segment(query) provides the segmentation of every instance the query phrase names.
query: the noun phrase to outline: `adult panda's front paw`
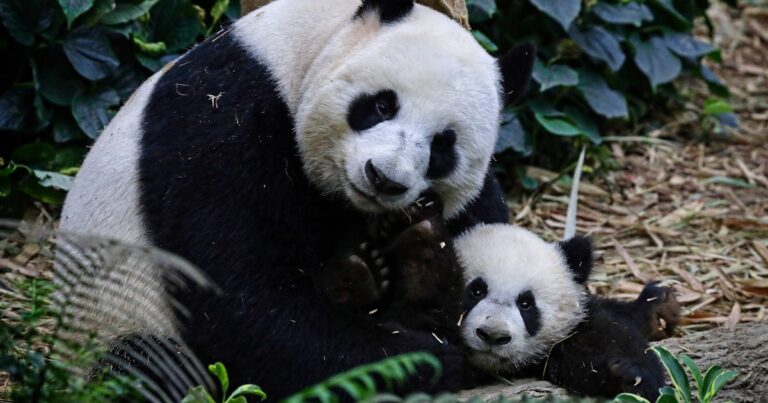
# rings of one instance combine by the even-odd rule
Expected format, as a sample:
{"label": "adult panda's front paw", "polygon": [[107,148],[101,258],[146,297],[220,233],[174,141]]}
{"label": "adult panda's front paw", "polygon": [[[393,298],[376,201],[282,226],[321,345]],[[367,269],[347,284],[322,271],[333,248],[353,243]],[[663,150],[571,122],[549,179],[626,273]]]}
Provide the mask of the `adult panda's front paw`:
{"label": "adult panda's front paw", "polygon": [[368,241],[360,244],[355,256],[363,262],[364,262],[372,277],[373,283],[379,298],[383,298],[388,295],[391,289],[392,279],[392,271],[387,261],[383,250],[374,242]]}
{"label": "adult panda's front paw", "polygon": [[676,328],[680,321],[681,315],[681,307],[674,294],[674,292],[671,288],[660,286],[656,283],[651,283],[646,285],[636,302],[646,313],[648,320],[648,339],[652,341],[662,340],[673,336]]}

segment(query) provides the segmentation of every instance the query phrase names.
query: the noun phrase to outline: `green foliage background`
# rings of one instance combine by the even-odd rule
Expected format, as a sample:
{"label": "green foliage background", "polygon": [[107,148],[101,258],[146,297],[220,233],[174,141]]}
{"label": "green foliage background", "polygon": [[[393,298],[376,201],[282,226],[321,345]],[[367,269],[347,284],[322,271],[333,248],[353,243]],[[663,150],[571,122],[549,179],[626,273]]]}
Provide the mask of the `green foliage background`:
{"label": "green foliage background", "polygon": [[143,81],[169,61],[173,60],[217,28],[221,23],[239,17],[239,0],[0,0],[0,60],[0,164],[0,216],[18,216],[32,199],[55,205],[60,204],[89,146],[123,103]]}
{"label": "green foliage background", "polygon": [[[616,131],[642,120],[653,107],[672,111],[684,103],[673,82],[682,76],[698,77],[708,83],[712,96],[704,110],[724,124],[735,125],[737,120],[725,98],[729,92],[712,71],[700,64],[704,57],[719,61],[721,52],[691,36],[695,18],[704,18],[710,0],[467,0],[475,38],[491,53],[499,53],[524,40],[537,43],[537,61],[528,103],[505,110],[497,149],[498,171],[508,184],[513,180],[531,188],[537,184],[518,169],[523,162],[557,169],[575,158],[574,144],[589,144],[598,156],[603,155],[602,138],[608,131]],[[87,149],[117,110],[143,80],[217,28],[219,24],[238,17],[238,0],[0,0],[0,58],[0,140],[0,216],[18,216],[32,199],[55,205],[60,204]]]}

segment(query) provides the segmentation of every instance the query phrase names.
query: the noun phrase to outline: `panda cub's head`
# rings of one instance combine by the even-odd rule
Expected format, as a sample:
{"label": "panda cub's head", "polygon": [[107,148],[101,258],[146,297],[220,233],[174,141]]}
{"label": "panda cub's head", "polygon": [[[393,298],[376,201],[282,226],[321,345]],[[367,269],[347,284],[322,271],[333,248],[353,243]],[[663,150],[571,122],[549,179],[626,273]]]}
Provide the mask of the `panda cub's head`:
{"label": "panda cub's head", "polygon": [[462,323],[461,336],[470,350],[470,361],[478,367],[490,372],[512,372],[545,356],[553,344],[567,337],[583,318],[587,296],[583,284],[591,273],[592,261],[591,243],[587,238],[577,237],[565,242],[549,243],[527,230],[512,225],[494,224],[475,227],[457,239],[455,245],[458,257],[465,269],[466,286],[464,300],[466,312]]}
{"label": "panda cub's head", "polygon": [[523,92],[529,79],[535,52],[531,46],[522,45],[498,60],[488,55],[467,30],[443,14],[407,0],[364,0],[357,10],[334,34],[314,61],[302,83],[296,118],[297,140],[305,169],[309,178],[325,193],[341,195],[359,209],[375,213],[405,208],[429,187],[438,192],[445,204],[445,215],[450,218],[460,211],[480,190],[497,137],[500,113],[506,98],[515,98]]}

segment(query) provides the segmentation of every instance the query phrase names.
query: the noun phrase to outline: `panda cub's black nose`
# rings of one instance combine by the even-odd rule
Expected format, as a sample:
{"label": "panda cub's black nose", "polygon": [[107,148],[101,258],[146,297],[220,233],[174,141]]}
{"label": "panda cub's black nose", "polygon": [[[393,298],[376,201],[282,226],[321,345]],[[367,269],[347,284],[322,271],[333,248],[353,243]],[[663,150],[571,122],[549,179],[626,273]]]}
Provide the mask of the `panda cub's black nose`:
{"label": "panda cub's black nose", "polygon": [[484,342],[487,344],[495,346],[508,344],[512,338],[507,332],[499,330],[486,328],[477,328],[476,331],[477,336]]}
{"label": "panda cub's black nose", "polygon": [[365,174],[372,185],[377,192],[385,195],[394,196],[400,195],[408,191],[408,187],[390,179],[377,168],[375,166],[372,162],[372,160],[368,160],[365,166]]}

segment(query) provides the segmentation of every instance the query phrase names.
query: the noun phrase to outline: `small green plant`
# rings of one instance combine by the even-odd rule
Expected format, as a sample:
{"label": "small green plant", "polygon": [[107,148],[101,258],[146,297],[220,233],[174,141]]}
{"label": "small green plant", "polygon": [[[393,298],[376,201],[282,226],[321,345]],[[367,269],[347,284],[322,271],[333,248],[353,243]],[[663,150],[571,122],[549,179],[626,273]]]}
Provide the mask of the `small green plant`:
{"label": "small green plant", "polygon": [[[661,394],[655,403],[690,403],[694,401],[688,377],[685,372],[684,367],[686,367],[694,379],[697,391],[695,398],[701,403],[709,403],[723,387],[727,383],[737,377],[737,372],[730,370],[724,370],[718,366],[712,366],[703,375],[695,362],[685,354],[681,354],[677,357],[662,346],[655,346],[650,349],[658,355],[669,375],[673,386],[667,386],[660,389]],[[648,403],[648,400],[636,395],[624,393],[617,396],[614,402],[641,403]]]}
{"label": "small green plant", "polygon": [[[61,326],[60,315],[57,310],[51,308],[50,297],[56,288],[51,282],[43,279],[30,279],[16,286],[18,292],[0,299],[0,310],[6,314],[0,321],[0,371],[10,374],[11,384],[9,395],[10,401],[29,402],[99,402],[136,397],[137,384],[129,377],[110,374],[106,368],[86,375],[78,369],[91,367],[99,358],[93,338],[86,337],[81,340],[71,340],[59,337],[58,332]],[[66,358],[57,353],[67,351]]]}
{"label": "small green plant", "polygon": [[[266,399],[267,395],[259,386],[250,384],[241,385],[229,395],[227,394],[229,387],[229,379],[227,371],[224,365],[220,361],[208,366],[208,370],[218,379],[222,394],[221,403],[247,403],[246,395],[253,395],[262,400]],[[182,401],[182,403],[216,403],[215,400],[203,386],[196,386],[190,390],[188,394]]]}

